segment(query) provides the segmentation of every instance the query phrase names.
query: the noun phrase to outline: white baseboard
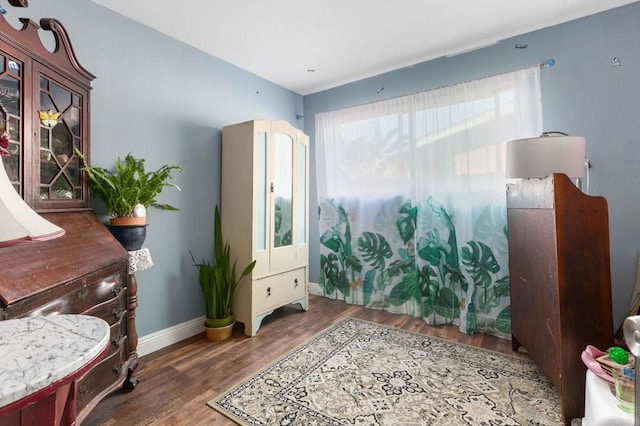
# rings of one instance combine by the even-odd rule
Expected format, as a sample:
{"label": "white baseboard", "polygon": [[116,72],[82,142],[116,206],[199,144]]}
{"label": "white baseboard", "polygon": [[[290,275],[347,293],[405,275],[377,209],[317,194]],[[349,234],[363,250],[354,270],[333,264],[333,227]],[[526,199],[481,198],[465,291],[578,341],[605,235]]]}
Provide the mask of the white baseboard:
{"label": "white baseboard", "polygon": [[137,353],[141,357],[188,338],[200,333],[204,332],[204,324],[205,318],[202,316],[174,326],[140,337],[138,342]]}
{"label": "white baseboard", "polygon": [[[204,332],[204,324],[205,318],[202,316],[174,326],[140,337],[138,343],[137,350],[138,356],[142,357],[156,351],[200,333]],[[309,294],[324,296],[323,290],[318,283],[309,282]]]}

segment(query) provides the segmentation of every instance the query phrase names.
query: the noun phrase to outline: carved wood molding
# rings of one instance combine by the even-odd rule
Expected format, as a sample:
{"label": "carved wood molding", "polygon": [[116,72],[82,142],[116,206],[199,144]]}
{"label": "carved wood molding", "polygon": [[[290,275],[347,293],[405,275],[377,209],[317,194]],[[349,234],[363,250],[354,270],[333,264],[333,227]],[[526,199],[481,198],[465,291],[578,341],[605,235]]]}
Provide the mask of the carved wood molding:
{"label": "carved wood molding", "polygon": [[[41,27],[46,30],[51,31],[54,35],[56,41],[56,45],[53,54],[60,54],[68,60],[75,71],[79,73],[88,80],[93,80],[95,76],[81,66],[76,57],[68,35],[65,29],[58,20],[51,18],[41,18],[40,23]],[[63,46],[64,52],[60,53],[60,47]]]}
{"label": "carved wood molding", "polygon": [[[75,55],[67,33],[61,23],[55,19],[49,18],[40,19],[40,25],[27,18],[19,18],[23,28],[16,29],[11,25],[0,15],[0,38],[18,50],[33,58],[37,61],[53,68],[64,76],[86,88],[90,88],[89,82],[96,77],[81,66]],[[52,32],[55,42],[55,47],[53,51],[48,50],[42,43],[38,32],[41,28]],[[26,6],[26,0],[14,0],[22,3]]]}

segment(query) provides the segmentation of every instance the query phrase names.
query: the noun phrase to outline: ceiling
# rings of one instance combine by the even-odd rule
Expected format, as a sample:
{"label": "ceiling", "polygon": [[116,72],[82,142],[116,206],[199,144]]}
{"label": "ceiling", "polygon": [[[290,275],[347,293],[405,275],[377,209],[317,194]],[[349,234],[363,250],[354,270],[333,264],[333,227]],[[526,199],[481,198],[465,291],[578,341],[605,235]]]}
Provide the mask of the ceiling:
{"label": "ceiling", "polygon": [[297,93],[305,95],[447,55],[453,55],[493,44],[507,38],[638,1],[633,0],[488,0],[183,0],[179,2],[167,0],[91,0],[96,3]]}

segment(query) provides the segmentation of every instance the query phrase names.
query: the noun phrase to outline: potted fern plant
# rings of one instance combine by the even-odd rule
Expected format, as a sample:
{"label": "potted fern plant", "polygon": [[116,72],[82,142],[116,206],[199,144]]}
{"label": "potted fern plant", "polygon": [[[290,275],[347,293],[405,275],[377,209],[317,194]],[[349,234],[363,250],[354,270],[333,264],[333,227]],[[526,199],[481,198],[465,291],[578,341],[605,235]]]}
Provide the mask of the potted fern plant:
{"label": "potted fern plant", "polygon": [[[86,172],[92,192],[103,202],[107,210],[106,214],[110,217],[108,228],[117,239],[129,250],[139,250],[146,235],[146,210],[150,207],[174,211],[179,210],[172,205],[156,203],[156,197],[167,187],[172,187],[181,190],[173,181],[173,171],[183,172],[183,168],[173,165],[164,165],[155,171],[149,172],[145,171],[145,160],[135,158],[130,152],[122,161],[119,156],[115,165],[115,172],[101,167],[90,166],[81,152],[76,149],[76,153],[81,160],[83,166],[80,170]],[[127,241],[132,235],[135,241],[130,245]]]}
{"label": "potted fern plant", "polygon": [[236,267],[237,259],[231,262],[230,247],[228,241],[223,242],[220,216],[218,207],[216,205],[214,217],[214,263],[212,264],[204,260],[198,263],[190,252],[192,260],[199,272],[199,283],[204,296],[206,308],[206,318],[205,327],[208,339],[214,341],[223,340],[230,337],[234,323],[232,308],[234,293],[240,281],[252,271],[255,266],[255,260],[246,266],[240,276],[236,276]]}

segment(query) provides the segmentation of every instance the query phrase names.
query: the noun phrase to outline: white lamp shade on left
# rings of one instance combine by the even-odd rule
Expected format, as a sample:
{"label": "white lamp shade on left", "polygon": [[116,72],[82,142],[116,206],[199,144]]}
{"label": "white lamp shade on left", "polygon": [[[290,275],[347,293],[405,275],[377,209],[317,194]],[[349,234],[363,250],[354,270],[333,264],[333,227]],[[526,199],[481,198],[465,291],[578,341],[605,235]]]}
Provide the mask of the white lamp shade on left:
{"label": "white lamp shade on left", "polygon": [[552,173],[562,173],[571,178],[583,178],[585,173],[585,138],[574,136],[542,136],[530,138],[514,140],[507,143],[506,152],[506,178],[542,178]]}
{"label": "white lamp shade on left", "polygon": [[5,170],[2,158],[0,158],[0,247],[24,243],[48,240],[62,236],[65,232],[63,229],[45,219],[34,211],[28,206],[17,192],[11,183]]}

